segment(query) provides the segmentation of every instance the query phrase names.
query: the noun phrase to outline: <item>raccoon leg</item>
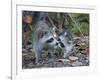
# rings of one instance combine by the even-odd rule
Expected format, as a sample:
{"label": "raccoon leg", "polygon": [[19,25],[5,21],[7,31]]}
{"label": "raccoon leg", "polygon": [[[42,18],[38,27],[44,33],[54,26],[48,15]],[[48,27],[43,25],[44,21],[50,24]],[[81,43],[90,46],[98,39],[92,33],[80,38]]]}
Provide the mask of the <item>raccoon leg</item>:
{"label": "raccoon leg", "polygon": [[38,49],[36,49],[34,50],[35,54],[35,59],[36,57],[35,62],[37,65],[39,63],[41,51]]}
{"label": "raccoon leg", "polygon": [[71,43],[70,45],[66,46],[63,50],[64,54],[63,57],[65,58],[69,56],[71,54],[69,52],[72,50],[73,46]]}
{"label": "raccoon leg", "polygon": [[47,63],[54,62],[54,56],[52,50],[48,50],[48,54],[46,59]]}

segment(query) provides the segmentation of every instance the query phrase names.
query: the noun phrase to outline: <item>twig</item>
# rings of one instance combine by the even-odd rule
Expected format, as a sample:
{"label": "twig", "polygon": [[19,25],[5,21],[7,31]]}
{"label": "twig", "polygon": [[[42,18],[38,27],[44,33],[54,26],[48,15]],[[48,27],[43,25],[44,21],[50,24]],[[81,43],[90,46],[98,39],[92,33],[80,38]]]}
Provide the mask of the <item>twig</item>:
{"label": "twig", "polygon": [[51,18],[48,16],[48,19],[53,27],[56,27],[53,22]]}

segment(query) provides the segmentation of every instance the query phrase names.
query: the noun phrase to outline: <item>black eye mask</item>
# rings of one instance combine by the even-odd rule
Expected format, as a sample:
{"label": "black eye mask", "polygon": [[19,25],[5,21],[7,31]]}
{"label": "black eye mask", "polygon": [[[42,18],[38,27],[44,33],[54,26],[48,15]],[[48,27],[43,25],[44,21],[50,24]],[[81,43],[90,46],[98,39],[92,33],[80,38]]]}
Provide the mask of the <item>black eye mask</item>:
{"label": "black eye mask", "polygon": [[60,38],[56,39],[60,42],[55,44],[58,45],[59,43],[62,48],[66,47],[65,46],[62,42]]}
{"label": "black eye mask", "polygon": [[56,40],[61,41],[61,39],[59,38]]}
{"label": "black eye mask", "polygon": [[63,48],[66,46],[61,42],[60,41],[60,46]]}
{"label": "black eye mask", "polygon": [[46,41],[46,43],[50,43],[54,41],[53,40],[55,39],[51,38],[50,39]]}

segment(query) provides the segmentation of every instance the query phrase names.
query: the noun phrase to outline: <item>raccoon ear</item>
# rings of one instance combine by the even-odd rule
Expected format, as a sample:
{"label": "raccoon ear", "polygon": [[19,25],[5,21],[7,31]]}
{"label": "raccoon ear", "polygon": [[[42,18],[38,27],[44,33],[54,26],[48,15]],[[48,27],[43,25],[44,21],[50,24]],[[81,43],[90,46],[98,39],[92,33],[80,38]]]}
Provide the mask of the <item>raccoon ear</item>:
{"label": "raccoon ear", "polygon": [[66,31],[64,34],[66,37],[68,35]]}

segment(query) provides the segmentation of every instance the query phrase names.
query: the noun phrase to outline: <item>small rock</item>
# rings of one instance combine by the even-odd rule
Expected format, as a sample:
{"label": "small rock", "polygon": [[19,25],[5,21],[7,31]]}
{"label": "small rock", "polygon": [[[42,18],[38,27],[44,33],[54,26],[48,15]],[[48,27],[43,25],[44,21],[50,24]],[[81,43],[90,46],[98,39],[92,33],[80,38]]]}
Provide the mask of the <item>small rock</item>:
{"label": "small rock", "polygon": [[86,50],[82,50],[81,53],[83,54],[87,54],[87,51]]}
{"label": "small rock", "polygon": [[78,57],[73,56],[69,56],[69,59],[73,61],[78,60]]}
{"label": "small rock", "polygon": [[22,53],[23,56],[27,56],[27,53]]}
{"label": "small rock", "polygon": [[27,49],[22,49],[23,54],[24,53],[27,53],[28,52]]}
{"label": "small rock", "polygon": [[76,61],[77,62],[73,62],[72,65],[74,67],[83,65],[82,64],[82,62]]}
{"label": "small rock", "polygon": [[81,43],[82,46],[86,46],[86,44],[85,43]]}
{"label": "small rock", "polygon": [[57,61],[62,62],[65,64],[71,63],[70,62],[70,60],[68,59],[60,59]]}

